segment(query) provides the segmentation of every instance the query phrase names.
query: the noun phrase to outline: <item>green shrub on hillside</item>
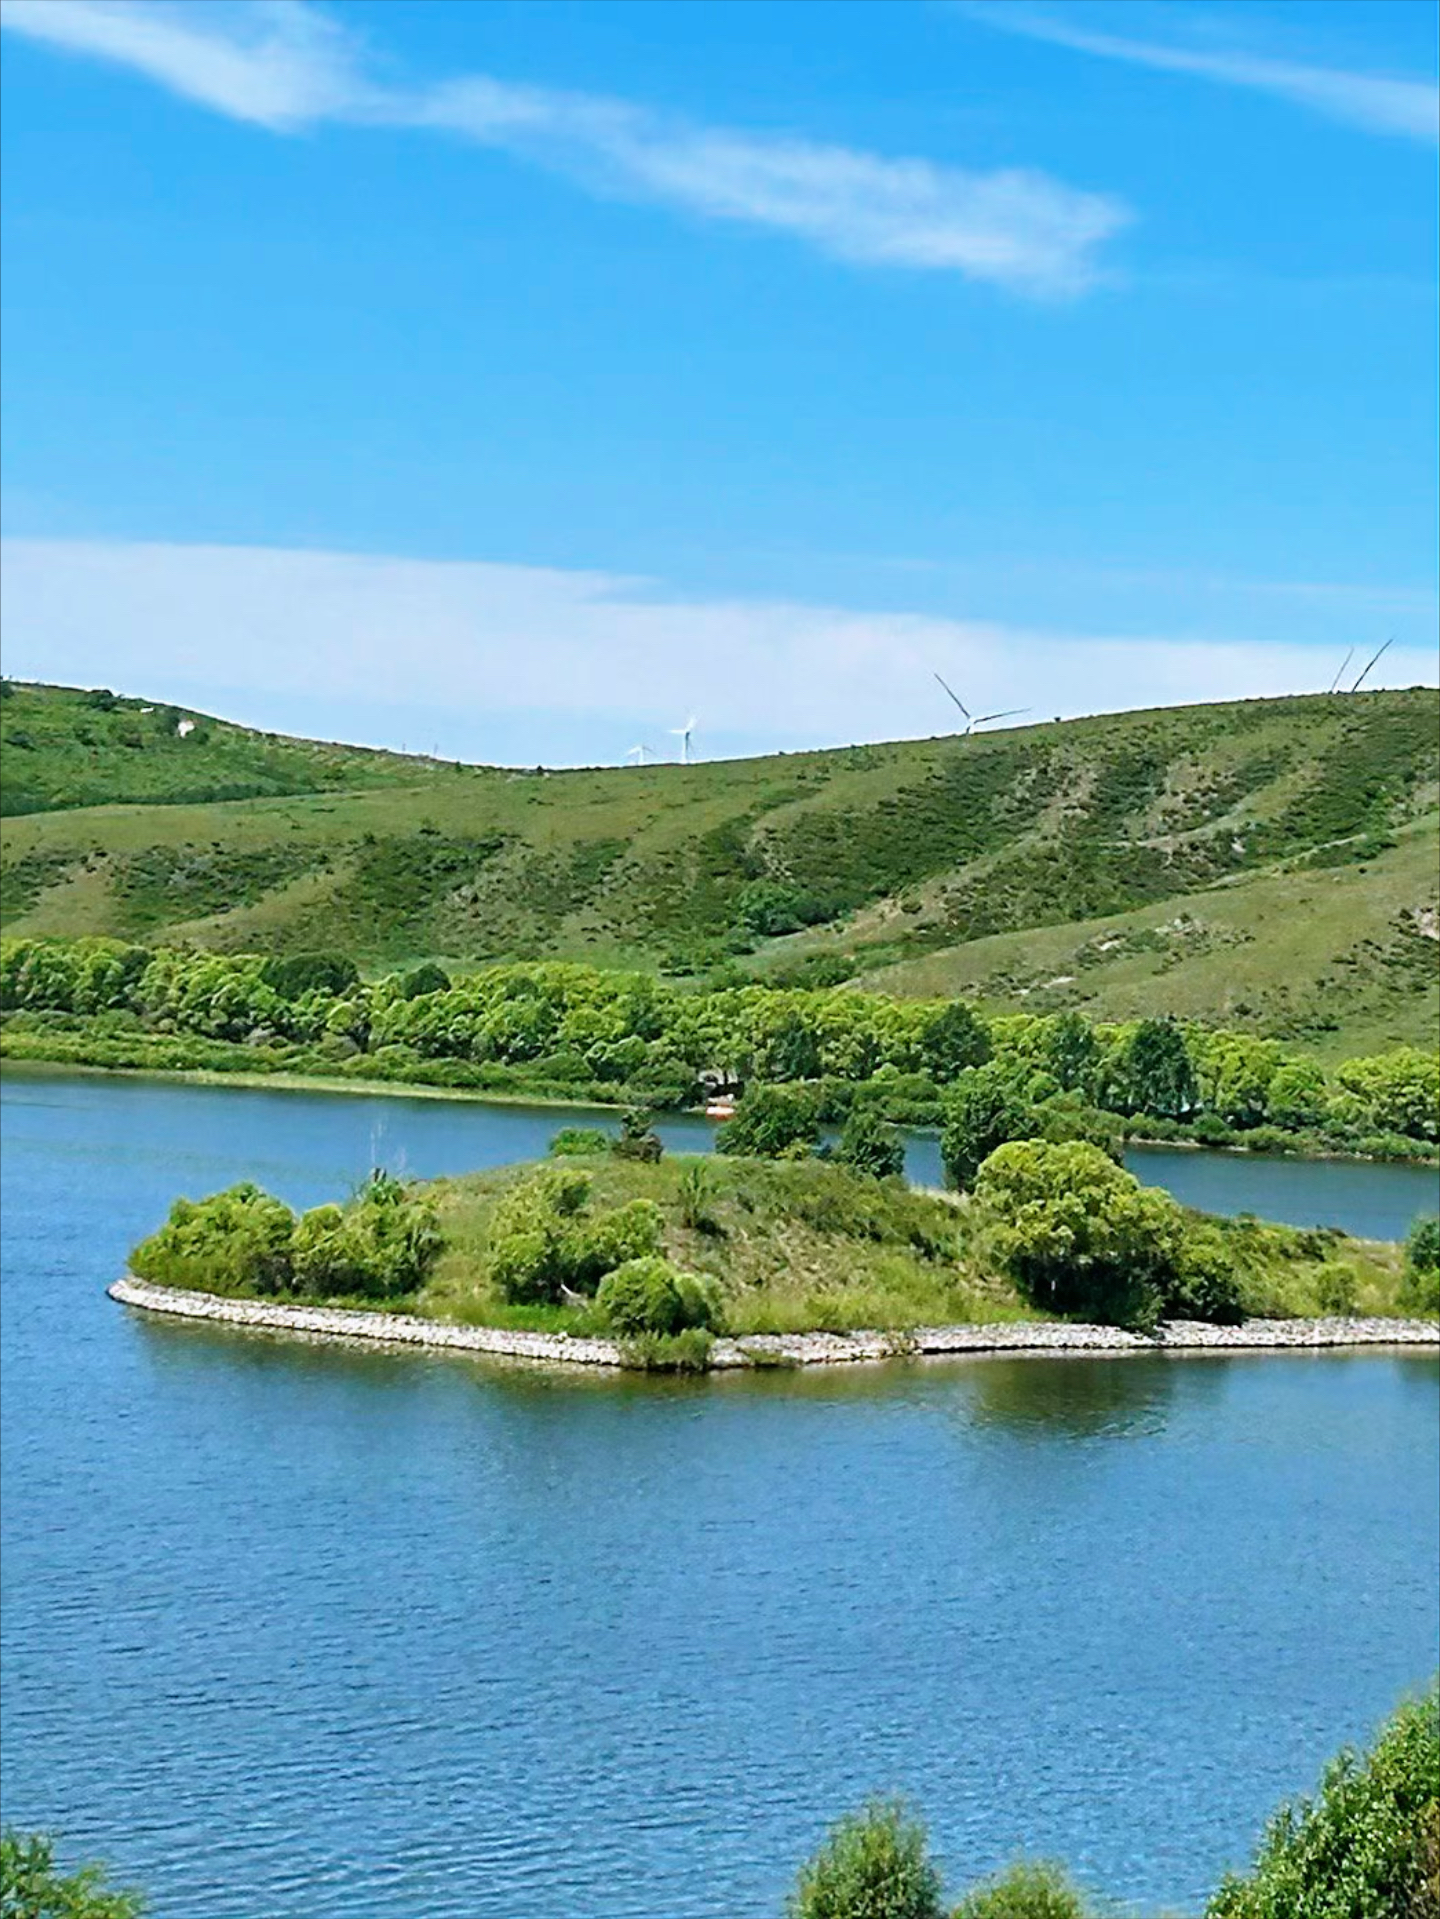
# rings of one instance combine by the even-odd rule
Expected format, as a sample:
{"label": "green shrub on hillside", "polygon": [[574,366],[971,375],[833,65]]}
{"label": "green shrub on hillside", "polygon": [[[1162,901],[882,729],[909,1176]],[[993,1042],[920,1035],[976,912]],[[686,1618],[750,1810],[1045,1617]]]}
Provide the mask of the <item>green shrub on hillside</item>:
{"label": "green shrub on hillside", "polygon": [[342,1295],[381,1299],[409,1293],[421,1283],[439,1253],[441,1241],[433,1203],[412,1197],[400,1181],[377,1171],[348,1206],[322,1206],[304,1213],[295,1225],[291,1253],[295,1290],[311,1296]]}
{"label": "green shrub on hillside", "polygon": [[1434,1687],[1426,1697],[1401,1707],[1366,1754],[1344,1751],[1327,1767],[1316,1798],[1284,1806],[1268,1826],[1253,1871],[1244,1878],[1228,1878],[1207,1907],[1207,1919],[1431,1919],[1440,1907],[1440,1700]]}
{"label": "green shrub on hillside", "polygon": [[593,1214],[589,1209],[591,1181],[587,1172],[545,1167],[513,1186],[496,1205],[489,1224],[487,1265],[491,1282],[503,1298],[516,1304],[553,1303],[568,1293],[591,1294],[607,1274],[620,1267],[652,1259],[662,1251],[664,1218],[658,1205],[642,1196]]}

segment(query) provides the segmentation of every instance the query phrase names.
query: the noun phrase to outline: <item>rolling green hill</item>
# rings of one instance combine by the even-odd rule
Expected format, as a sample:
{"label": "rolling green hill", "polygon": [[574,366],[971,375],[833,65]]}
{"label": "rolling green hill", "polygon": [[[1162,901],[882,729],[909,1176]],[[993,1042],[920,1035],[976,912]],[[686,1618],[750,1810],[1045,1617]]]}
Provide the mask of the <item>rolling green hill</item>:
{"label": "rolling green hill", "polygon": [[835,980],[864,971],[868,984],[903,994],[962,990],[995,1005],[1082,1005],[1093,1017],[1173,1010],[1345,1050],[1435,1038],[1440,705],[1428,689],[1162,709],[990,733],[717,763],[546,772],[474,767],[265,735],[173,707],[11,682],[2,705],[3,908],[9,932],[109,933],[237,951],[342,948],[373,964],[433,956],[454,964],[551,955],[685,973],[733,963],[769,978]]}

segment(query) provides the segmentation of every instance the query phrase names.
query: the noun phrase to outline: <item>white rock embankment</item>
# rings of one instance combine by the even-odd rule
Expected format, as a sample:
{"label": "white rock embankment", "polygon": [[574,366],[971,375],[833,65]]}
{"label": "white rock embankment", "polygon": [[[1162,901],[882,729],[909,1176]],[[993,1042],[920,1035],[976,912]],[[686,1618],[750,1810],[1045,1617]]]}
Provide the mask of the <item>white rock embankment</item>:
{"label": "white rock embankment", "polygon": [[[1440,1326],[1435,1321],[1377,1318],[1251,1320],[1235,1327],[1172,1321],[1151,1337],[1108,1326],[1026,1322],[928,1327],[902,1332],[816,1333],[716,1339],[710,1356],[712,1369],[873,1362],[902,1357],[945,1355],[1245,1351],[1383,1346],[1440,1347]],[[626,1362],[615,1340],[452,1324],[414,1316],[359,1309],[311,1307],[233,1298],[151,1284],[127,1276],[108,1288],[110,1298],[146,1312],[309,1337],[469,1352],[528,1361],[619,1368]]]}

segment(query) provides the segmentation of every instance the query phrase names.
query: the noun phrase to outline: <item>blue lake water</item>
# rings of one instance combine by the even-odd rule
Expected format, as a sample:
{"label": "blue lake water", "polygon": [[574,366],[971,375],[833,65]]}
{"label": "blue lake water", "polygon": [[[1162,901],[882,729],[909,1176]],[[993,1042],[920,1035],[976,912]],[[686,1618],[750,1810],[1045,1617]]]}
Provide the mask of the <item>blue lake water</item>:
{"label": "blue lake water", "polygon": [[[5,1819],[59,1831],[66,1859],[100,1853],[149,1890],[160,1919],[763,1919],[828,1821],[873,1791],[901,1790],[924,1812],[954,1887],[1023,1850],[1066,1858],[1086,1883],[1138,1908],[1195,1911],[1283,1794],[1306,1787],[1341,1740],[1362,1738],[1440,1659],[1434,1591],[1440,1564],[1440,1366],[1420,1355],[976,1362],[695,1383],[557,1377],[463,1360],[350,1351],[145,1321],[110,1304],[102,1289],[174,1197],[253,1177],[301,1204],[340,1193],[374,1162],[434,1173],[541,1151],[557,1115],[444,1103],[8,1075],[0,1087],[0,1682],[0,1789]],[[1191,1178],[1355,1174],[1320,1218],[1407,1218],[1425,1202],[1379,1167],[1314,1168],[1176,1154]],[[1275,1185],[1234,1201],[1260,1213],[1306,1212]]]}

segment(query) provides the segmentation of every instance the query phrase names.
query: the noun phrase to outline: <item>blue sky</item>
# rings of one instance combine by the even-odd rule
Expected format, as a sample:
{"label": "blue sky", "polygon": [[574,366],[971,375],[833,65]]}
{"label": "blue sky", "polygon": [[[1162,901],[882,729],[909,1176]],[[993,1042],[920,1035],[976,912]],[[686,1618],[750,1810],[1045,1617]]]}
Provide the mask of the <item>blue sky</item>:
{"label": "blue sky", "polygon": [[985,705],[1064,712],[1325,686],[1346,653],[1397,636],[1378,679],[1435,679],[1435,9],[1416,0],[1209,4],[770,0],[453,0],[311,5],[304,0],[3,0],[5,658],[8,671],[175,697],[268,725],[521,761],[612,760],[696,712],[698,748],[712,754],[944,730],[934,669]]}

